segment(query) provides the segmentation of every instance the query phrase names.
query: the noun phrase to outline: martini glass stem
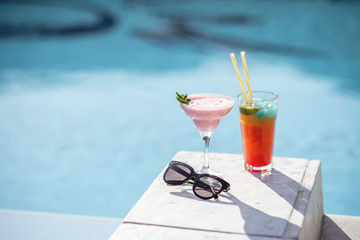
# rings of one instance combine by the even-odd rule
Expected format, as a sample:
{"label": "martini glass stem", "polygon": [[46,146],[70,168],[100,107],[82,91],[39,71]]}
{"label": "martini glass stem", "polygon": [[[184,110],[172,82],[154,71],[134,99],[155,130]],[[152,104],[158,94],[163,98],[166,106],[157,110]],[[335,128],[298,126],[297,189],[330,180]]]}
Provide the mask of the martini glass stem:
{"label": "martini glass stem", "polygon": [[210,136],[206,135],[204,136],[203,137],[203,151],[204,155],[203,166],[202,170],[208,170],[209,168],[209,150]]}

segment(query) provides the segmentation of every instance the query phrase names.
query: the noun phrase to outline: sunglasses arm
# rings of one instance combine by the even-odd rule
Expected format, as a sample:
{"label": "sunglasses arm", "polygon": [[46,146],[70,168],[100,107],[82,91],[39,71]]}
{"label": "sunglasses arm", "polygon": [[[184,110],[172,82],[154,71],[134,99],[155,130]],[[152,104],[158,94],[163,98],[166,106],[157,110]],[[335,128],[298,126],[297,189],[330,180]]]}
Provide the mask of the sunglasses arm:
{"label": "sunglasses arm", "polygon": [[213,187],[211,185],[210,187],[214,198],[217,199],[218,198],[218,194],[216,194]]}

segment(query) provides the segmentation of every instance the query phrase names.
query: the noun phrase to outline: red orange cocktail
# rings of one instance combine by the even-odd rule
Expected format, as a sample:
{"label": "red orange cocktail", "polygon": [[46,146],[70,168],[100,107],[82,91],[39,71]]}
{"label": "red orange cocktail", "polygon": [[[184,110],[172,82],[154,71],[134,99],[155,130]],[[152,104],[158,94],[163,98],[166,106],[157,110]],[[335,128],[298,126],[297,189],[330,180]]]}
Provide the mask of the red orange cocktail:
{"label": "red orange cocktail", "polygon": [[243,95],[239,95],[239,104],[242,138],[243,148],[245,163],[245,169],[252,172],[267,172],[272,170],[272,160],[273,146],[275,127],[275,122],[277,115],[277,105],[278,95],[275,93],[262,91],[253,91],[253,100],[252,104],[247,103],[243,97]]}

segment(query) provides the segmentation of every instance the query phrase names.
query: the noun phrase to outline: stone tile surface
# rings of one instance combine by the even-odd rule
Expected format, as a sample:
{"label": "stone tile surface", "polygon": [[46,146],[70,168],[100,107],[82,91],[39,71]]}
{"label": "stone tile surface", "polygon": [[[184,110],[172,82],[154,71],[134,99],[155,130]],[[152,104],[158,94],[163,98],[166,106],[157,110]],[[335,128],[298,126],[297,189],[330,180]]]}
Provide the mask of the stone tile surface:
{"label": "stone tile surface", "polygon": [[0,209],[0,240],[54,240],[58,239],[75,240],[107,240],[122,222],[122,219],[99,217],[84,216],[49,213]]}
{"label": "stone tile surface", "polygon": [[108,220],[104,221],[98,230],[94,233],[90,239],[91,240],[105,240],[109,239],[116,229],[121,225],[122,221],[118,219],[114,219],[116,220]]}
{"label": "stone tile surface", "polygon": [[[314,178],[307,183],[303,181],[307,168],[320,168],[319,161],[315,161],[314,166],[308,165],[309,161],[305,159],[286,158],[274,157],[274,169],[272,175],[264,176],[257,174],[250,173],[244,170],[242,155],[234,154],[211,153],[210,158],[211,169],[221,172],[225,180],[229,181],[231,185],[230,192],[221,194],[218,200],[201,200],[192,193],[191,185],[184,186],[167,186],[162,179],[162,172],[135,206],[124,219],[124,225],[131,224],[153,226],[161,226],[165,228],[190,229],[195,231],[216,232],[245,236],[281,238],[286,233],[290,236],[294,235],[298,237],[300,232],[311,194],[312,187],[311,182]],[[193,166],[195,170],[201,168],[202,160],[202,152],[180,152],[172,159],[188,163]],[[112,239],[118,239],[113,235]]]}
{"label": "stone tile surface", "polygon": [[335,215],[329,214],[325,214],[323,220],[321,240],[339,240],[337,239],[346,240],[360,240],[360,217],[354,216]]}
{"label": "stone tile surface", "polygon": [[1,222],[9,213],[6,211],[1,211],[1,208],[0,211],[0,224]]}
{"label": "stone tile surface", "polygon": [[46,226],[50,223],[51,219],[49,216],[35,216],[31,214],[29,215],[24,215],[18,213],[14,214],[10,214],[5,217],[0,223],[0,239],[5,240],[33,239],[35,239],[42,230],[46,228]]}
{"label": "stone tile surface", "polygon": [[50,239],[54,240],[71,239],[85,240],[89,240],[94,233],[100,228],[101,222],[89,220],[78,219],[74,219],[70,217],[64,217],[62,218],[57,218],[53,219],[47,227],[38,236],[37,240],[46,240]]}
{"label": "stone tile surface", "polygon": [[158,226],[146,225],[129,224],[123,223],[117,230],[112,237],[112,239],[140,240],[149,239],[159,240],[160,239],[182,240],[187,239],[214,239],[223,240],[221,239],[230,240],[274,240],[274,238],[268,237],[264,237],[250,236],[242,234],[232,234],[219,232],[203,231],[195,230],[191,229],[171,228]]}

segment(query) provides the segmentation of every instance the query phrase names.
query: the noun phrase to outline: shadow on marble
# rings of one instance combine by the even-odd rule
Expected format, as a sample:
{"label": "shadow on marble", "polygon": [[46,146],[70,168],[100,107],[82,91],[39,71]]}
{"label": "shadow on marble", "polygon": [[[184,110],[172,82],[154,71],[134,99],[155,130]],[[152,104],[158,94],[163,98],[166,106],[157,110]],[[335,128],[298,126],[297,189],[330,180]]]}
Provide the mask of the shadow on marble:
{"label": "shadow on marble", "polygon": [[[294,210],[301,211],[298,209],[299,205],[293,205],[300,191],[302,197],[310,194],[310,190],[304,187],[298,182],[287,176],[277,169],[273,168],[272,173],[254,173],[256,172],[251,173],[254,177],[258,178],[260,181],[266,185],[296,209]],[[190,183],[184,184],[190,187],[187,189],[183,190],[180,192],[171,192],[171,194],[178,196],[185,197],[197,200],[199,199],[192,193],[192,184]],[[219,195],[220,199],[223,193]],[[216,201],[219,199],[215,200]]]}
{"label": "shadow on marble", "polygon": [[294,209],[301,212],[299,208],[300,205],[294,204],[294,199],[296,199],[298,195],[301,196],[308,196],[312,191],[304,187],[298,182],[294,180],[277,169],[273,168],[271,174],[257,173],[253,172],[252,175],[257,178],[263,183],[273,190],[277,194],[284,199],[291,205],[293,205]]}
{"label": "shadow on marble", "polygon": [[[214,204],[235,205],[237,206],[239,210],[241,215],[245,222],[244,229],[249,239],[257,239],[262,235],[261,233],[254,235],[253,233],[257,231],[254,228],[258,227],[258,223],[264,221],[266,218],[265,226],[268,226],[270,228],[274,225],[284,225],[293,229],[300,230],[300,227],[291,223],[285,219],[269,215],[245,203],[239,199],[229,192],[221,193],[218,199],[208,200],[203,200],[195,196],[192,191],[192,187],[188,183],[189,187],[188,189],[182,189],[181,192],[170,192],[170,194],[177,196],[191,199],[199,201],[208,201]],[[223,201],[222,198],[224,198],[228,201]],[[263,236],[267,236],[265,233]]]}
{"label": "shadow on marble", "polygon": [[324,214],[323,221],[323,226],[321,240],[333,240],[338,239],[347,240],[351,240],[351,238],[341,229],[341,225],[340,227],[339,224],[334,221],[329,217],[325,215]]}

